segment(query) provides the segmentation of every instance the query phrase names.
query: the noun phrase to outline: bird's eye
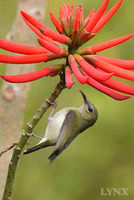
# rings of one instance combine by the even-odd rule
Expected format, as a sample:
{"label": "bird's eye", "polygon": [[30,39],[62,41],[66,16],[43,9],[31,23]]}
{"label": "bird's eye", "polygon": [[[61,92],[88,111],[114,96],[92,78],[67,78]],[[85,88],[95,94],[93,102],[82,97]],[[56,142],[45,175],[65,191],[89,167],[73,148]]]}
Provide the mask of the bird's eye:
{"label": "bird's eye", "polygon": [[93,110],[89,105],[88,110],[88,111],[92,113],[93,111]]}

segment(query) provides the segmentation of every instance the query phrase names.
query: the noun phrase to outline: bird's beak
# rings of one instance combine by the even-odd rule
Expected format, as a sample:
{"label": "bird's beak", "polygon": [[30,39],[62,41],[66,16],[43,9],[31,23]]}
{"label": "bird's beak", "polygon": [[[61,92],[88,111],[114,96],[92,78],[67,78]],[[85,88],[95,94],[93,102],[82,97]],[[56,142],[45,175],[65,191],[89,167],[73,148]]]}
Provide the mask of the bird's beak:
{"label": "bird's beak", "polygon": [[78,89],[81,93],[83,97],[85,103],[87,104],[87,100],[88,102],[87,98],[83,92],[79,89]]}

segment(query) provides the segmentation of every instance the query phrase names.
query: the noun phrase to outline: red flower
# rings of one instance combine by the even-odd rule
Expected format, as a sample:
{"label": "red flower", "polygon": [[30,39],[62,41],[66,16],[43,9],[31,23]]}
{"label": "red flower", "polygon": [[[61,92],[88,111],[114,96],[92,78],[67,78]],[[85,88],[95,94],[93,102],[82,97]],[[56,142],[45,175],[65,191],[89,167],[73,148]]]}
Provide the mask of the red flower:
{"label": "red flower", "polygon": [[[0,39],[0,48],[16,53],[23,54],[21,55],[6,55],[0,54],[0,62],[6,63],[19,64],[25,64],[32,63],[45,62],[56,59],[63,58],[65,59],[65,63],[62,62],[62,64],[50,66],[37,71],[25,74],[8,76],[4,75],[0,75],[4,80],[15,83],[22,83],[35,80],[49,75],[51,76],[55,76],[64,71],[65,76],[66,86],[70,89],[75,82],[72,79],[71,74],[73,73],[77,80],[82,84],[87,84],[108,95],[115,99],[120,100],[128,99],[131,96],[124,95],[117,92],[126,93],[124,94],[134,95],[134,87],[123,84],[112,79],[111,77],[115,76],[130,80],[134,80],[134,72],[129,70],[134,70],[134,60],[124,60],[104,57],[95,54],[99,52],[117,45],[124,42],[134,36],[134,34],[124,36],[96,45],[82,49],[78,50],[78,48],[91,39],[95,36],[98,32],[110,19],[116,12],[119,8],[123,0],[119,0],[107,13],[106,11],[109,1],[110,0],[104,0],[104,1],[97,11],[95,13],[95,9],[91,10],[88,16],[84,19],[83,13],[83,9],[81,3],[76,9],[76,15],[74,4],[71,7],[70,5],[66,6],[64,2],[60,9],[60,21],[56,18],[52,12],[50,12],[50,16],[52,21],[58,32],[58,33],[46,26],[36,19],[30,15],[21,10],[22,17],[28,26],[40,37],[38,41],[41,47],[31,46],[19,44]],[[61,43],[66,44],[67,48],[63,48],[57,43]]]}

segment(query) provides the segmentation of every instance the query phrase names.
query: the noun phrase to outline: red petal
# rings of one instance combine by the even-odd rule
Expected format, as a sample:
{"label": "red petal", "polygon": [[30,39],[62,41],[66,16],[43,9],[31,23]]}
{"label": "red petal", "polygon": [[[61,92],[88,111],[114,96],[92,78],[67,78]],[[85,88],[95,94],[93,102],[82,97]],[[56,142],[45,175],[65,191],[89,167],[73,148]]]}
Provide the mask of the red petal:
{"label": "red petal", "polygon": [[51,38],[45,36],[37,29],[38,28],[33,25],[22,15],[22,17],[25,22],[30,28],[32,30],[41,38],[51,42],[53,42]]}
{"label": "red petal", "polygon": [[93,66],[84,60],[80,55],[76,54],[74,56],[76,60],[78,63],[87,74],[93,78],[97,80],[103,80],[103,81],[108,79],[112,77],[111,76],[114,74],[112,73],[107,73],[99,71]]}
{"label": "red petal", "polygon": [[129,96],[123,95],[112,90],[100,83],[90,77],[89,76],[87,83],[88,84],[95,88],[96,89],[104,93],[105,94],[106,94],[111,97],[117,100],[125,100],[131,97]]}
{"label": "red petal", "polygon": [[64,20],[65,18],[65,16],[62,6],[60,8],[60,20]]}
{"label": "red petal", "polygon": [[95,12],[95,8],[94,10],[93,8],[89,14],[82,23],[82,29],[86,27],[90,19],[94,16]]}
{"label": "red petal", "polygon": [[41,78],[49,74],[51,70],[50,70],[48,66],[47,68],[45,68],[32,72],[24,74],[16,75],[8,75],[10,76],[6,75],[0,75],[2,79],[3,79],[8,82],[17,83],[23,83],[33,81]]}
{"label": "red petal", "polygon": [[92,31],[93,33],[97,33],[110,19],[117,11],[118,10],[120,6],[123,1],[124,0],[119,0],[106,14],[99,22],[94,28]]}
{"label": "red petal", "polygon": [[134,34],[130,34],[130,35],[123,36],[112,40],[107,41],[103,43],[101,43],[97,45],[85,48],[77,51],[77,53],[82,54],[80,55],[84,55],[93,54],[99,52],[112,47],[122,43],[134,36]]}
{"label": "red petal", "polygon": [[24,18],[30,23],[34,26],[37,27],[37,26],[41,26],[42,28],[49,29],[49,27],[48,27],[38,20],[32,16],[25,12],[24,11],[20,11],[21,14],[23,18],[24,20]]}
{"label": "red petal", "polygon": [[68,10],[65,4],[65,2],[63,2],[63,5],[65,17],[66,19],[68,15]]}
{"label": "red petal", "polygon": [[66,85],[69,90],[75,82],[76,81],[72,81],[71,76],[71,71],[69,67],[66,67],[65,76]]}
{"label": "red petal", "polygon": [[80,23],[79,25],[80,20],[79,22],[80,18],[80,8],[77,8],[76,15],[74,23],[74,25],[73,29],[75,30],[79,30],[79,27]]}
{"label": "red petal", "polygon": [[123,36],[112,40],[110,40],[106,42],[93,46],[89,49],[91,49],[91,52],[96,53],[96,52],[100,52],[101,51],[112,47],[124,42],[134,36],[134,34],[130,34],[130,35]]}
{"label": "red petal", "polygon": [[42,54],[47,52],[47,50],[45,48],[33,46],[21,44],[16,43],[8,41],[1,39],[0,40],[0,48],[4,49],[5,50],[17,53],[24,54]]}
{"label": "red petal", "polygon": [[98,10],[97,11],[93,17],[89,22],[87,26],[86,25],[86,30],[87,32],[91,32],[92,30],[95,26],[105,11],[108,5],[109,1],[110,0],[105,0]]}
{"label": "red petal", "polygon": [[86,58],[84,59],[89,59],[92,63],[92,60],[94,64],[99,68],[105,71],[109,72],[113,72],[115,76],[116,76],[126,79],[130,80],[134,80],[134,72],[132,71],[131,71],[124,69],[121,68],[111,64],[103,61],[99,59],[97,59],[97,57],[93,55],[92,56],[88,56],[91,58]]}
{"label": "red petal", "polygon": [[73,73],[74,73],[75,76],[81,84],[85,84],[87,80],[88,76],[83,76],[79,70],[76,64],[75,59],[73,55],[69,55],[68,60]]}
{"label": "red petal", "polygon": [[112,64],[125,69],[129,70],[133,70],[134,68],[134,60],[129,60],[117,59],[111,58],[100,56],[95,55],[97,56],[95,57],[104,61]]}
{"label": "red petal", "polygon": [[24,64],[37,63],[46,61],[55,59],[58,57],[54,54],[50,53],[46,54],[42,54],[30,55],[6,55],[0,54],[0,62],[14,64]]}
{"label": "red petal", "polygon": [[43,29],[43,28],[38,26],[37,28],[41,31],[42,34],[53,39],[54,40],[61,43],[71,44],[71,39],[68,37],[60,34],[50,29],[49,30],[47,29]]}
{"label": "red petal", "polygon": [[74,18],[74,14],[75,8],[74,4],[72,4],[71,9],[71,13],[70,13],[72,17],[73,18]]}
{"label": "red petal", "polygon": [[59,47],[45,40],[39,38],[38,41],[40,44],[40,45],[44,47],[50,51],[56,54],[56,55],[60,55],[62,51],[63,50]]}
{"label": "red petal", "polygon": [[61,24],[58,20],[51,11],[50,14],[50,16],[53,23],[58,31],[58,32],[63,33],[63,28]]}
{"label": "red petal", "polygon": [[101,81],[102,84],[110,88],[118,91],[124,93],[132,95],[134,95],[134,87],[121,83],[111,79],[105,81]]}

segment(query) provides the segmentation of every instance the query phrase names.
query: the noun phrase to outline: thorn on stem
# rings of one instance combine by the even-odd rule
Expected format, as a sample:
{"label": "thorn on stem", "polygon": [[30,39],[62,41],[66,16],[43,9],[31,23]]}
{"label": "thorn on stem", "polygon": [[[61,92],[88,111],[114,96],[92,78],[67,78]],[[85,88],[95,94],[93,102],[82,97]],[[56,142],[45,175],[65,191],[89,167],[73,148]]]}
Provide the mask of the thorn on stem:
{"label": "thorn on stem", "polygon": [[16,150],[21,151],[21,148],[19,147],[17,147]]}
{"label": "thorn on stem", "polygon": [[32,124],[28,123],[27,126],[32,129],[34,128]]}

